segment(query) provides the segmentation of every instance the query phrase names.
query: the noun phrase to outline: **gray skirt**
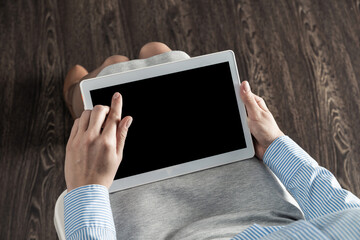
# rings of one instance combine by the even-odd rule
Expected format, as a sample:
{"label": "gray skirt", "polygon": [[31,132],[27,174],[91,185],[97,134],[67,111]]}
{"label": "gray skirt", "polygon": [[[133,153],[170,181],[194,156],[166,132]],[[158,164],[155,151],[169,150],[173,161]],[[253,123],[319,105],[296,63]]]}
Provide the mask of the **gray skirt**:
{"label": "gray skirt", "polygon": [[[226,165],[149,184],[110,194],[112,208],[118,239],[229,239],[255,223],[265,226],[285,225],[304,218],[296,202],[272,172],[258,158],[253,158]],[[171,51],[145,59],[140,59],[114,64],[103,69],[98,76],[102,76],[163,63],[191,58],[186,53],[179,51]]]}

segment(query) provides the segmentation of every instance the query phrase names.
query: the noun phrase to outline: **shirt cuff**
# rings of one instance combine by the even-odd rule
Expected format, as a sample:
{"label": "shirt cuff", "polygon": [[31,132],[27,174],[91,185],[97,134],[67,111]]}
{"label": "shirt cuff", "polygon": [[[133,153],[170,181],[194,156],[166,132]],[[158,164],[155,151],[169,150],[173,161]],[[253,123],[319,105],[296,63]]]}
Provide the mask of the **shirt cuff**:
{"label": "shirt cuff", "polygon": [[70,238],[74,233],[83,231],[85,228],[101,229],[112,232],[116,234],[110,203],[108,190],[105,186],[99,185],[86,185],[75,189],[66,194],[64,198],[64,219],[66,239]]}
{"label": "shirt cuff", "polygon": [[314,167],[318,167],[318,163],[314,160],[299,146],[291,139],[287,136],[281,136],[273,141],[270,145],[265,152],[263,159],[264,163],[270,168],[286,187],[288,187],[296,173],[300,169],[305,165],[310,165]]}

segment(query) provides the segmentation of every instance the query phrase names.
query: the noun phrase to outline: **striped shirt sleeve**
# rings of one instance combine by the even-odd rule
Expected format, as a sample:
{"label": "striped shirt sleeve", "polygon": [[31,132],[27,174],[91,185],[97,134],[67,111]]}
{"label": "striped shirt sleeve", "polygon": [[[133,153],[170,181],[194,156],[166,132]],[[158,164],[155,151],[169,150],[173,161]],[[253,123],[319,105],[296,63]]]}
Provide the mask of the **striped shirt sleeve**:
{"label": "striped shirt sleeve", "polygon": [[320,217],[324,215],[352,208],[360,208],[360,200],[350,192],[342,188],[331,172],[322,167],[291,139],[286,136],[278,138],[269,146],[264,155],[263,161],[275,174],[279,178],[286,188],[296,200],[304,213],[305,219],[309,220]]}
{"label": "striped shirt sleeve", "polygon": [[65,233],[66,239],[116,239],[116,234],[110,203],[108,190],[105,186],[99,185],[87,185],[75,189],[69,192],[64,198],[64,215]]}

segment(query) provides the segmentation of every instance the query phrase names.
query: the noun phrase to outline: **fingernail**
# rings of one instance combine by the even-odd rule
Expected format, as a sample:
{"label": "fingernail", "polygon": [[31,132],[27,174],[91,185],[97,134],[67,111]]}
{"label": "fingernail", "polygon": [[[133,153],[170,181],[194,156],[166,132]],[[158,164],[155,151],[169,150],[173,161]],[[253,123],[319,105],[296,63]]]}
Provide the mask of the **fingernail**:
{"label": "fingernail", "polygon": [[132,117],[131,119],[127,121],[126,126],[128,128],[129,128],[133,120]]}
{"label": "fingernail", "polygon": [[245,84],[244,88],[244,92],[249,92],[251,90],[250,87],[249,83],[246,81]]}
{"label": "fingernail", "polygon": [[113,99],[116,99],[120,97],[120,93],[118,92],[116,92],[113,97]]}

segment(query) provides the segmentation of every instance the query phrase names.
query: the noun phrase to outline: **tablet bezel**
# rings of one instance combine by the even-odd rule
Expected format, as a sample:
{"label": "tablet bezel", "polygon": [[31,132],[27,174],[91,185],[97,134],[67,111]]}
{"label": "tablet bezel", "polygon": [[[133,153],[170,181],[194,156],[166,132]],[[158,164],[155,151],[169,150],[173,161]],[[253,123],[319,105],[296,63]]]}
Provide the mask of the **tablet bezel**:
{"label": "tablet bezel", "polygon": [[80,82],[80,88],[82,97],[84,104],[84,109],[93,109],[90,91],[98,89],[159,76],[183,71],[206,66],[224,62],[228,62],[229,64],[234,87],[244,135],[246,144],[246,148],[192,161],[152,171],[115,180],[109,190],[111,192],[123,190],[141,185],[166,179],[186,174],[243,160],[253,157],[255,153],[250,131],[247,124],[246,111],[240,96],[240,80],[233,51],[229,50],[200,56],[184,60],[166,63],[109,75],[88,79]]}

